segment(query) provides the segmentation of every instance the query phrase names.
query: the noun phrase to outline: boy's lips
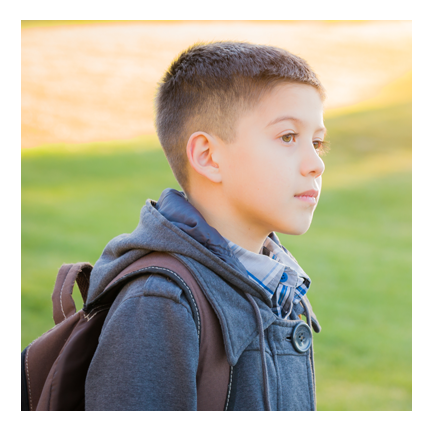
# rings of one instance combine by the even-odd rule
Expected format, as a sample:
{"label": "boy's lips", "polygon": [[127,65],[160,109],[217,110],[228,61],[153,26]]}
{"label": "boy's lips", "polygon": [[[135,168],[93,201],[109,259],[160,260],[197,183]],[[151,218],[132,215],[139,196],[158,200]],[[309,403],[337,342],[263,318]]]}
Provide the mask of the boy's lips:
{"label": "boy's lips", "polygon": [[308,190],[308,191],[298,194],[295,195],[295,197],[306,196],[317,198],[319,192],[316,190]]}
{"label": "boy's lips", "polygon": [[316,190],[309,190],[302,193],[298,194],[295,195],[295,198],[297,198],[303,201],[308,202],[312,204],[316,204],[316,201],[318,197],[319,192]]}

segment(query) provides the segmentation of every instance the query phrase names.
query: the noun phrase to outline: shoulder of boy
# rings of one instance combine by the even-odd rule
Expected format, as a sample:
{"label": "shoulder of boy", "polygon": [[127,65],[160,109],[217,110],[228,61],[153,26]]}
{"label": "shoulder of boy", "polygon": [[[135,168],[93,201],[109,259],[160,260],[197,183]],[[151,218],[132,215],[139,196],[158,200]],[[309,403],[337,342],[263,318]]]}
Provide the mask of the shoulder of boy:
{"label": "shoulder of boy", "polygon": [[181,288],[169,278],[159,274],[150,274],[135,278],[127,284],[122,301],[123,302],[129,298],[138,297],[157,297],[169,299],[184,306],[191,314],[191,308]]}

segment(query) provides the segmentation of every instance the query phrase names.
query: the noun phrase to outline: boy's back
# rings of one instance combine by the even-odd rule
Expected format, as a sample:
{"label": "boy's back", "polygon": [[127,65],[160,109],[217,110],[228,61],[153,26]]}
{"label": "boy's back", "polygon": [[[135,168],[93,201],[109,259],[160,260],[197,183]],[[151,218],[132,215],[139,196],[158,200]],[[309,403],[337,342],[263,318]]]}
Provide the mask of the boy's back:
{"label": "boy's back", "polygon": [[[226,401],[226,410],[316,410],[311,323],[314,331],[321,331],[306,296],[311,280],[282,245],[273,231],[300,234],[308,230],[318,198],[323,164],[318,155],[325,132],[322,122],[322,87],[305,62],[279,49],[238,43],[218,43],[195,47],[181,55],[167,73],[157,96],[157,130],[169,162],[185,193],[167,188],[157,202],[148,199],[142,210],[140,222],[134,233],[118,236],[108,244],[93,270],[88,300],[92,300],[125,267],[152,251],[170,252],[178,257],[193,273],[219,319],[230,370]],[[198,333],[191,308],[182,291],[175,283],[158,275],[152,275],[132,281],[123,289],[112,306],[101,333],[99,345],[88,372],[86,387],[86,410],[197,410]],[[306,315],[308,325],[299,317]]]}

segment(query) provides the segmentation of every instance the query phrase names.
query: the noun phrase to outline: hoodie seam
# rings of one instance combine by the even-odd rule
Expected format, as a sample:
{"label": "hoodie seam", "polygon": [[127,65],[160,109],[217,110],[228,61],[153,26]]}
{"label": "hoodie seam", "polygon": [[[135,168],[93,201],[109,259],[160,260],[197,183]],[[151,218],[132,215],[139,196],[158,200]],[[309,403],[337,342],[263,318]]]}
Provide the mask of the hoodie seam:
{"label": "hoodie seam", "polygon": [[188,304],[184,303],[184,301],[182,300],[177,301],[173,298],[165,295],[149,294],[141,294],[143,295],[135,296],[131,296],[124,300],[126,300],[130,298],[141,297],[150,298],[154,297],[163,298],[168,300],[172,300],[174,302],[183,306],[189,313],[192,317],[192,312]]}
{"label": "hoodie seam", "polygon": [[228,408],[230,400],[231,392],[232,388],[233,370],[233,366],[230,366],[230,378],[228,387],[228,391],[227,398],[224,411],[228,411]]}
{"label": "hoodie seam", "polygon": [[[143,290],[142,295],[146,297],[161,297],[170,299],[176,302],[181,304],[191,311],[191,309],[188,302],[184,300],[184,293],[182,289],[171,279],[167,277],[163,277],[163,276],[157,273],[152,272],[149,276],[142,290]],[[177,291],[178,295],[176,298],[176,294],[170,295],[162,294],[158,294],[154,293],[153,289],[147,287],[148,282],[153,280],[157,280],[159,285],[164,286],[169,286],[174,287]],[[166,290],[170,292],[170,289]],[[163,268],[167,270],[169,269]]]}

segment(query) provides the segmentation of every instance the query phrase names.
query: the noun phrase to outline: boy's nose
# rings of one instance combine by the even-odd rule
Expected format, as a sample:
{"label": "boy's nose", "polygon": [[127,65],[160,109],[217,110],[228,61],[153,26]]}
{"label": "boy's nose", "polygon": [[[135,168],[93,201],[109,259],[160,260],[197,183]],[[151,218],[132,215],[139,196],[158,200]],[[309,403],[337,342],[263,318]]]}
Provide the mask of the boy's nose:
{"label": "boy's nose", "polygon": [[307,147],[303,153],[303,157],[301,163],[301,173],[304,177],[310,174],[315,178],[319,177],[323,173],[325,169],[325,165],[323,161],[320,157],[315,149],[311,143],[311,148]]}

